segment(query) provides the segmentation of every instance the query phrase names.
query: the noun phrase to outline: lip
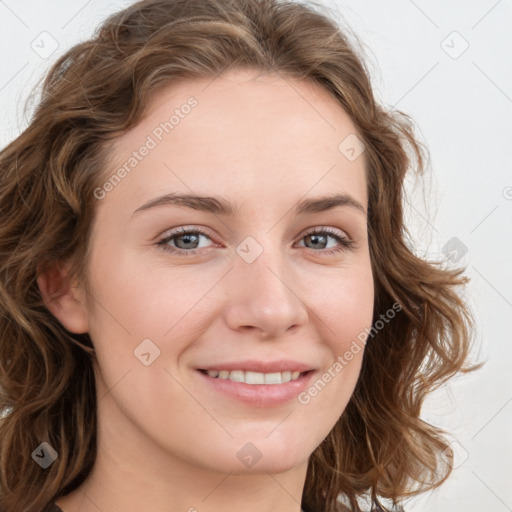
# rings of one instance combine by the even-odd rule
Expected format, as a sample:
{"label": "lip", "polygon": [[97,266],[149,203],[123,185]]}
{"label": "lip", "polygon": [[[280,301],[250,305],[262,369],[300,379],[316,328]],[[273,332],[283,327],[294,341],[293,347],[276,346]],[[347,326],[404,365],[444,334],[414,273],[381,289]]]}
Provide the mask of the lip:
{"label": "lip", "polygon": [[217,364],[213,364],[198,368],[200,370],[226,370],[231,371],[236,370],[251,371],[263,373],[269,373],[289,371],[298,371],[302,373],[310,371],[315,369],[309,364],[291,360],[281,360],[270,362],[251,360],[243,360],[245,361],[231,362],[225,362]]}
{"label": "lip", "polygon": [[[277,407],[285,404],[294,399],[309,386],[315,372],[309,365],[292,361],[263,362],[259,361],[245,361],[232,363],[222,363],[195,370],[199,377],[209,388],[229,398],[255,407],[264,408]],[[301,375],[296,380],[280,384],[258,384],[254,385],[224,379],[209,377],[203,370],[234,370],[255,371],[265,373],[288,371],[300,371]]]}

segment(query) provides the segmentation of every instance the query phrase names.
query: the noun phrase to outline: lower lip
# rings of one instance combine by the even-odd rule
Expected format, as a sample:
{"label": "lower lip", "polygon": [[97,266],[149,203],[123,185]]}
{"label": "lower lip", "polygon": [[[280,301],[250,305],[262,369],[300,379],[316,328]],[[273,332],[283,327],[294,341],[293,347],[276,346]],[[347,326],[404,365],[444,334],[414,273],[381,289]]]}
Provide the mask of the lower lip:
{"label": "lower lip", "polygon": [[307,388],[314,372],[310,371],[300,375],[298,379],[286,383],[278,384],[246,384],[246,383],[211,377],[198,370],[199,375],[211,386],[217,391],[229,397],[250,405],[260,407],[270,407],[282,405],[290,401]]}

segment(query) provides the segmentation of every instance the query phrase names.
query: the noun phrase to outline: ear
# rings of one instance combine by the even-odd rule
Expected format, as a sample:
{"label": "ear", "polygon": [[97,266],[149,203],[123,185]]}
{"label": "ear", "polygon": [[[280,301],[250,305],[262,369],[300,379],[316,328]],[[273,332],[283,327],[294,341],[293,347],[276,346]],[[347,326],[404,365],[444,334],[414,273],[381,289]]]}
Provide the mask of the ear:
{"label": "ear", "polygon": [[62,262],[56,262],[42,270],[38,267],[38,272],[37,281],[44,303],[48,309],[68,331],[79,334],[89,332],[87,309],[85,297],[85,292],[79,284],[77,279],[73,279],[69,274],[70,265]]}

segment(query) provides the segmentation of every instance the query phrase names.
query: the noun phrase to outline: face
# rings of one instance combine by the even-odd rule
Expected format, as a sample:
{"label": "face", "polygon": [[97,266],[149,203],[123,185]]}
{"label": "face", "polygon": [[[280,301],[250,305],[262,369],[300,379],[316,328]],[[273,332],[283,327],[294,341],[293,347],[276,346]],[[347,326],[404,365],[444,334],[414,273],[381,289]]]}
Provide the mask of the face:
{"label": "face", "polygon": [[159,91],[143,121],[115,142],[104,184],[97,191],[97,211],[91,233],[85,318],[96,352],[100,426],[107,432],[119,432],[141,446],[154,445],[170,459],[221,472],[280,472],[303,463],[327,435],[346,407],[359,375],[365,329],[371,326],[374,293],[366,229],[367,198],[364,153],[358,158],[347,158],[338,145],[357,132],[348,115],[328,92],[318,86],[273,75],[260,76],[255,72],[235,71],[212,80],[191,80]]}

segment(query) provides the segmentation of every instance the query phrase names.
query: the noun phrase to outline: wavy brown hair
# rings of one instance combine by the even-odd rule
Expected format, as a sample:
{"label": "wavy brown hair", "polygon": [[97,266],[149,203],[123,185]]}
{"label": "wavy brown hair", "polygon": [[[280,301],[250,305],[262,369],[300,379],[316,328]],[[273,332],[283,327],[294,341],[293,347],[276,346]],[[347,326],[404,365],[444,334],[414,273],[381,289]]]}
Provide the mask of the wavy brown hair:
{"label": "wavy brown hair", "polygon": [[[449,475],[451,451],[443,432],[419,418],[426,395],[459,371],[466,371],[473,322],[457,288],[467,282],[462,272],[415,256],[403,220],[404,178],[414,164],[420,175],[425,168],[427,149],[417,140],[411,118],[402,112],[387,110],[376,102],[360,47],[319,5],[275,0],[152,0],[139,2],[108,18],[92,38],[71,48],[53,65],[44,82],[41,97],[28,127],[0,153],[0,412],[0,509],[5,512],[40,512],[54,500],[78,487],[90,472],[96,457],[96,393],[93,368],[95,358],[90,336],[69,333],[44,306],[36,275],[56,263],[71,262],[71,274],[82,280],[86,266],[89,233],[97,202],[93,190],[103,182],[109,144],[139,122],[156,90],[184,79],[215,77],[229,68],[248,68],[313,82],[328,90],[350,116],[366,146],[369,244],[375,284],[374,321],[398,302],[402,310],[367,342],[359,380],[348,406],[330,433],[310,457],[301,504],[317,512],[345,510],[360,511],[360,497],[369,497],[374,504],[386,498],[395,504],[405,497],[436,487]],[[30,456],[43,440],[58,450],[58,459],[44,471]]]}

